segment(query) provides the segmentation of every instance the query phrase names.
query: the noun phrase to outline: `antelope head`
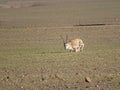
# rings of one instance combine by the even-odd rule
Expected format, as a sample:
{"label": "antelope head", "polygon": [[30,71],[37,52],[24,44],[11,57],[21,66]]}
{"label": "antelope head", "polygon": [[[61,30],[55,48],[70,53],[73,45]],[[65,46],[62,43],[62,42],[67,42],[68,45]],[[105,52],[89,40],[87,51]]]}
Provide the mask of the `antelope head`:
{"label": "antelope head", "polygon": [[64,40],[65,39],[61,36],[62,41],[63,39],[63,44],[66,51],[67,50],[73,51],[73,48],[70,41],[68,43],[68,36],[66,34],[66,40]]}

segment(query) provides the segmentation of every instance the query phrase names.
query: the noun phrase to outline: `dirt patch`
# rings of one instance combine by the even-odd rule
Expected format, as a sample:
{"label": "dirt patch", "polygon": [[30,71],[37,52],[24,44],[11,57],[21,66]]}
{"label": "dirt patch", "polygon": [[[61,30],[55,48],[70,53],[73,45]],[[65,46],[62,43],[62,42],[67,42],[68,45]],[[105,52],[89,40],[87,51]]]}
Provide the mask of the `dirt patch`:
{"label": "dirt patch", "polygon": [[41,2],[36,2],[38,1],[34,2],[36,1],[14,1],[12,2],[7,2],[3,4],[0,4],[0,8],[19,8],[32,7],[40,6],[44,6],[45,4]]}

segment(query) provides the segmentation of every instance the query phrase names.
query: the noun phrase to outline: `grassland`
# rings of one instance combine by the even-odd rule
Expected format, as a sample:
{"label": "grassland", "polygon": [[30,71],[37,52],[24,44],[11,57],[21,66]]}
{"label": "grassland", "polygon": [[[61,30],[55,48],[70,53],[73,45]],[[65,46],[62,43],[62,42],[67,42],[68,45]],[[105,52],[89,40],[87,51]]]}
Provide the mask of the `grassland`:
{"label": "grassland", "polygon": [[[58,1],[53,0],[50,2],[46,0],[47,4],[43,6],[24,8],[17,8],[19,9],[11,8],[7,9],[3,8],[0,8],[0,22],[1,20],[0,27],[0,90],[119,90],[120,88],[120,25],[115,25],[116,23],[113,19],[118,18],[117,22],[119,24],[120,13],[118,12],[120,8],[119,4],[120,2],[116,0],[114,1],[110,0],[108,3],[108,0],[104,1],[99,1],[92,0],[91,2],[87,0],[83,1],[75,0],[76,1],[70,0],[68,4],[67,0],[63,1],[56,0]],[[85,42],[85,48],[83,52],[73,53],[64,50],[63,44],[60,35],[69,35],[69,40],[80,37]],[[114,23],[114,25],[97,26],[74,26],[75,24],[82,23],[92,23],[100,23]],[[93,81],[89,83],[85,81],[85,77],[88,77]]]}
{"label": "grassland", "polygon": [[[40,2],[44,4],[43,6],[32,7],[24,8],[0,8],[0,25],[4,27],[9,26],[32,26],[48,26],[66,26],[75,25],[79,23],[111,23],[120,22],[119,20],[120,16],[119,10],[120,6],[120,1],[116,0],[113,1],[113,0],[76,0],[75,1],[71,0],[61,0],[63,1],[58,0],[54,0],[48,1],[50,0],[45,0]],[[34,0],[37,1],[39,0]],[[25,0],[27,1],[29,0]],[[117,22],[116,20],[117,18]]]}

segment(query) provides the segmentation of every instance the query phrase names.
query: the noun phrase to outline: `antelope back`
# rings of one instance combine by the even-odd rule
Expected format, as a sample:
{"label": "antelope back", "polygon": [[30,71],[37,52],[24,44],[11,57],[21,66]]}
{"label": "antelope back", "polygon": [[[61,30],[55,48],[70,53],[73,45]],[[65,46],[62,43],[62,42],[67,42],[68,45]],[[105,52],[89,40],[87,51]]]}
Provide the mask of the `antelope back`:
{"label": "antelope back", "polygon": [[68,43],[72,46],[79,46],[79,45],[82,40],[80,39],[74,39],[69,42]]}

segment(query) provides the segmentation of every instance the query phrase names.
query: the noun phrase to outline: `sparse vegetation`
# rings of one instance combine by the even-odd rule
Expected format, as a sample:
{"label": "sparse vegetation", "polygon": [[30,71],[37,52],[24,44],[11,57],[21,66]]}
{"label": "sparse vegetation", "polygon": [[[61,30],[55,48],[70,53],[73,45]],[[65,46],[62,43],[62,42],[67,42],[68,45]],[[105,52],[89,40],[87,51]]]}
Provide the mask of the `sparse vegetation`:
{"label": "sparse vegetation", "polygon": [[[0,8],[0,14],[1,18],[0,27],[0,90],[60,90],[120,90],[120,26],[118,25],[89,26],[74,26],[74,22],[77,22],[77,18],[82,17],[81,21],[85,20],[87,23],[95,13],[98,13],[98,9],[101,14],[97,14],[93,20],[99,21],[101,19],[103,22],[106,17],[106,11],[109,15],[109,18],[112,19],[115,17],[119,18],[120,14],[119,12],[116,13],[114,12],[120,9],[117,3],[120,3],[117,0],[109,2],[110,6],[106,2],[108,1],[94,1],[97,3],[88,3],[86,8],[84,5],[86,5],[85,2],[89,2],[88,0],[82,1],[74,0],[76,1],[70,0],[69,3],[65,0],[64,4],[59,2],[61,1],[55,2],[55,6],[37,7],[28,8],[20,9],[6,9]],[[70,35],[69,39],[80,38],[84,41],[85,45],[84,51],[75,53],[74,52],[70,53],[64,50],[63,43],[59,35]],[[60,15],[58,17],[54,17],[54,14],[57,13]],[[64,11],[68,10],[68,14],[71,13],[71,15],[67,15]],[[36,15],[40,17],[33,18],[32,17]],[[76,11],[80,10],[79,16]],[[28,10],[28,14],[26,16],[26,10]],[[83,3],[79,6],[78,2]],[[64,19],[65,22],[60,20],[58,19]],[[67,19],[70,19],[66,25]],[[102,5],[105,7],[98,8]],[[19,13],[23,13],[20,17]],[[16,17],[12,16],[16,13]],[[95,9],[94,14],[92,10]],[[62,4],[64,6],[58,6]],[[74,19],[73,16],[77,16]],[[73,23],[69,22],[73,20]],[[54,0],[52,0],[53,5]],[[90,16],[86,19],[84,18]],[[55,20],[51,21],[54,18]],[[104,13],[102,13],[104,9]],[[28,16],[28,18],[24,18]],[[72,7],[69,9],[67,8]],[[70,6],[73,5],[73,7]]]}

